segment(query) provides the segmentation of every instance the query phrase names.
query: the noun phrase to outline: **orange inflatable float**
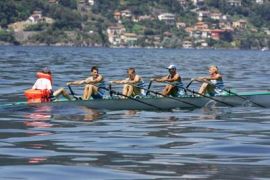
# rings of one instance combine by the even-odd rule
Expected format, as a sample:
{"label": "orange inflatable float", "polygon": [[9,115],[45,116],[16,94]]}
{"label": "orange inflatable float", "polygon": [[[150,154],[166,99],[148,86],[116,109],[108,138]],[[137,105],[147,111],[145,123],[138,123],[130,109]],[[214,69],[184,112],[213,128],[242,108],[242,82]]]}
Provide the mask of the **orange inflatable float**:
{"label": "orange inflatable float", "polygon": [[[51,91],[49,90],[43,90],[33,89],[29,89],[25,91],[24,94],[26,97],[28,102],[35,103],[44,102],[48,102],[50,101]],[[38,72],[36,75],[38,79],[40,78],[44,78],[50,80],[52,84],[52,76],[50,74],[46,74],[41,72]]]}

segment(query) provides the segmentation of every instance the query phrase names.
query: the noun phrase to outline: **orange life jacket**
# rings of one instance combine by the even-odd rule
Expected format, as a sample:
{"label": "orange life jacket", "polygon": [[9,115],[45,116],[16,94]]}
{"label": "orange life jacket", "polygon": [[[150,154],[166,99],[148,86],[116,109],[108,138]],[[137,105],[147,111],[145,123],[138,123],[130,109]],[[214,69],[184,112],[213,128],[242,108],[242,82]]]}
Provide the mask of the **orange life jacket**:
{"label": "orange life jacket", "polygon": [[[25,91],[24,94],[26,97],[28,101],[29,102],[33,103],[42,102],[48,102],[52,99],[50,99],[51,95],[51,90],[43,90],[33,89],[29,89]],[[44,78],[50,80],[51,84],[52,82],[52,76],[49,74],[44,73],[40,72],[39,72],[36,74],[37,78]]]}
{"label": "orange life jacket", "polygon": [[51,81],[51,85],[53,81],[52,79],[52,75],[40,72],[37,72],[36,76],[38,77],[36,78],[43,78],[47,79]]}

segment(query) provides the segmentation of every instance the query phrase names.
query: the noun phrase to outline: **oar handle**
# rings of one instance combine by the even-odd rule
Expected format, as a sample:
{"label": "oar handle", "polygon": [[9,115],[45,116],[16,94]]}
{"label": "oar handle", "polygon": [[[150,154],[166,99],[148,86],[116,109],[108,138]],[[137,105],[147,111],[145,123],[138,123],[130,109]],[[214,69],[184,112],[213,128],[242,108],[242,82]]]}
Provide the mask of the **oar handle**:
{"label": "oar handle", "polygon": [[67,85],[70,92],[73,97],[75,94],[70,85]]}
{"label": "oar handle", "polygon": [[69,90],[71,94],[76,100],[81,99],[77,97],[76,98],[75,94],[70,85],[67,85]]}
{"label": "oar handle", "polygon": [[185,89],[188,89],[191,84],[195,81],[195,79],[191,79],[191,80],[187,85]]}
{"label": "oar handle", "polygon": [[108,87],[110,97],[112,97],[113,93],[112,92],[112,84],[109,84],[109,89]]}
{"label": "oar handle", "polygon": [[146,95],[146,96],[151,92],[149,91],[151,87],[153,81],[151,79],[150,81],[147,88]]}

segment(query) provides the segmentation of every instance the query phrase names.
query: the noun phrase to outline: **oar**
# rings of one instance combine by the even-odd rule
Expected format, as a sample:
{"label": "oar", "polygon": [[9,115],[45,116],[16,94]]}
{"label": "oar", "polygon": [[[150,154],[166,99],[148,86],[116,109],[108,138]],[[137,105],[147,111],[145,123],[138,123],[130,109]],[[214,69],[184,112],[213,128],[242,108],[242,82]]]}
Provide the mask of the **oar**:
{"label": "oar", "polygon": [[110,89],[105,87],[100,87],[98,88],[103,89],[109,91],[110,93],[125,97],[132,100],[148,106],[154,108],[158,110],[162,110],[163,109],[155,105],[148,103],[142,101],[137,99],[130,96],[127,96],[121,93]]}
{"label": "oar", "polygon": [[228,103],[225,102],[212,97],[208,96],[205,95],[200,93],[193,90],[192,90],[185,88],[186,90],[194,94],[200,95],[201,96],[215,101],[223,104],[229,106],[234,107],[232,104]]}
{"label": "oar", "polygon": [[81,99],[77,97],[76,98],[75,94],[70,85],[68,85],[69,90],[71,94],[76,100]]}
{"label": "oar", "polygon": [[193,106],[197,108],[200,108],[200,106],[198,106],[192,103],[188,102],[185,101],[178,98],[165,95],[163,95],[163,94],[156,91],[155,91],[148,89],[144,88],[134,85],[132,86],[134,86],[141,89],[147,90],[147,91],[155,94],[160,95],[167,98],[180,102],[186,104]]}
{"label": "oar", "polygon": [[[193,80],[185,87],[187,88],[179,87],[180,88],[181,88],[194,94],[200,95],[201,96],[215,101],[225,105],[233,107],[233,105],[222,101],[209,96],[207,96],[193,90],[188,89],[187,87],[191,86],[189,85],[195,80]],[[171,85],[172,85],[176,86],[174,84],[166,82],[163,82]]]}
{"label": "oar", "polygon": [[148,85],[146,93],[146,96],[151,92],[149,91],[151,87],[153,81],[151,80]]}
{"label": "oar", "polygon": [[[252,101],[248,98],[242,96],[236,93],[232,92],[231,91],[224,88],[222,89],[218,87],[212,83],[210,82],[205,82],[212,86],[219,89],[224,91],[228,93],[236,96],[237,97],[241,98],[241,99],[249,101],[254,104],[260,107],[261,107],[265,108],[266,107],[262,105],[254,102]],[[202,81],[194,80],[200,82]]]}
{"label": "oar", "polygon": [[[236,93],[232,92],[231,91],[224,88],[225,89],[220,89],[222,90],[229,93],[230,94],[235,95],[235,96],[240,98],[244,100],[246,100],[258,106],[259,107],[266,108],[266,107],[260,104],[256,103],[248,98],[242,96]],[[210,85],[214,86],[215,88],[216,86],[214,84],[210,83]]]}
{"label": "oar", "polygon": [[190,88],[189,87],[194,81],[194,79],[190,79],[192,80],[187,84],[186,88]]}
{"label": "oar", "polygon": [[112,88],[112,84],[109,84],[109,94],[111,98],[112,96],[112,91],[111,93]]}

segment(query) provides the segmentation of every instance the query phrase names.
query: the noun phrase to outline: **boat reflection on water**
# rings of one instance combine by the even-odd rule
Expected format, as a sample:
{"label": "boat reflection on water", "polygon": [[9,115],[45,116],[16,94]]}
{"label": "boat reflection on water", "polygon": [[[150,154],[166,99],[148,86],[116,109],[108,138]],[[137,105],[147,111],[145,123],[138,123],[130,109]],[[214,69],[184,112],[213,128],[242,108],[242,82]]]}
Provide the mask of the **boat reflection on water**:
{"label": "boat reflection on water", "polygon": [[39,157],[31,157],[30,159],[29,157],[28,163],[31,164],[38,164],[46,160],[47,160],[47,158]]}
{"label": "boat reflection on water", "polygon": [[105,113],[103,113],[100,111],[99,111],[85,107],[81,107],[84,112],[83,119],[81,120],[88,121],[93,121],[98,119],[102,117],[101,116]]}
{"label": "boat reflection on water", "polygon": [[125,113],[125,115],[132,116],[137,114],[139,112],[135,110],[127,110]]}
{"label": "boat reflection on water", "polygon": [[52,127],[53,125],[49,122],[52,117],[51,113],[52,109],[52,107],[50,106],[37,106],[36,108],[35,106],[34,112],[32,112],[29,114],[25,115],[25,118],[28,119],[30,120],[23,123],[27,126],[32,127],[43,128]]}
{"label": "boat reflection on water", "polygon": [[[43,131],[45,130],[40,131],[37,129],[44,128],[50,128],[54,125],[50,122],[52,117],[52,107],[50,106],[38,106],[33,109],[33,111],[28,114],[25,115],[26,122],[25,120],[24,124],[28,130],[27,132],[28,136],[34,137],[34,136],[38,137],[39,136],[47,136],[52,135],[52,133],[48,131]],[[29,144],[28,143],[24,144],[30,149],[43,150],[41,149],[45,150],[49,147],[47,143],[37,142],[34,141]],[[30,157],[27,159],[27,163],[30,164],[39,164],[44,163],[47,159],[46,157],[38,156],[36,157]]]}

